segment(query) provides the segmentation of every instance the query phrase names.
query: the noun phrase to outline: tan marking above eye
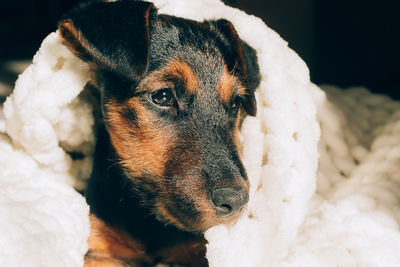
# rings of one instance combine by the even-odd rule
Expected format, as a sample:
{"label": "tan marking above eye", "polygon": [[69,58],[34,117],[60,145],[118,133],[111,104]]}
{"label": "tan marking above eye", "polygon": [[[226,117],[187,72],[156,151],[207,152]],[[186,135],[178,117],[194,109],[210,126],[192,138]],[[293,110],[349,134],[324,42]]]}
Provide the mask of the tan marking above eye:
{"label": "tan marking above eye", "polygon": [[199,85],[199,80],[190,66],[185,62],[177,60],[172,60],[168,65],[162,68],[151,73],[141,81],[139,85],[136,89],[136,92],[149,92],[156,91],[168,87],[173,88],[174,86],[173,80],[176,79],[182,81],[184,89],[190,94],[194,94],[197,90]]}
{"label": "tan marking above eye", "polygon": [[225,69],[222,73],[218,89],[218,92],[223,102],[229,105],[231,103],[232,99],[235,95],[245,95],[245,89],[241,84],[237,77],[236,77],[228,72],[226,68]]}
{"label": "tan marking above eye", "polygon": [[179,76],[183,79],[184,85],[185,88],[188,93],[193,94],[197,91],[199,85],[199,81],[197,76],[195,74],[192,69],[187,63],[181,61],[177,61],[173,60],[168,66],[167,72],[171,75],[179,77]]}

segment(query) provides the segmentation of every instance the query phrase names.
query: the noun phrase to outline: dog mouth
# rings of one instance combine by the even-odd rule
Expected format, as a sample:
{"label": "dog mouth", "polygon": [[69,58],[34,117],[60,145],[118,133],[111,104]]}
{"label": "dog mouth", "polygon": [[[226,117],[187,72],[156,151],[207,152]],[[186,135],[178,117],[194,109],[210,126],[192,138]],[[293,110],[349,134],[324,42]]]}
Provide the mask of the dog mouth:
{"label": "dog mouth", "polygon": [[[212,199],[204,198],[200,201],[188,203],[182,203],[181,201],[173,203],[170,201],[157,201],[154,214],[159,221],[167,225],[172,225],[184,231],[196,233],[203,233],[211,227],[222,224],[231,225],[237,221],[246,210],[248,198],[245,197],[245,203],[239,207],[235,207],[231,204],[221,203],[217,206]],[[227,202],[226,200],[221,202]]]}

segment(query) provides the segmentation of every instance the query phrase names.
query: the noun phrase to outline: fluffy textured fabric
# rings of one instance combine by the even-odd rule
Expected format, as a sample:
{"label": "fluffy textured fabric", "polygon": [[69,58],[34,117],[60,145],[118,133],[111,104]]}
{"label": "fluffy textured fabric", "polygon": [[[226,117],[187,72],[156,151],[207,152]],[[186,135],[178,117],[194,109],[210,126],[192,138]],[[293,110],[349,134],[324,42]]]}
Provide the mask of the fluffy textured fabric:
{"label": "fluffy textured fabric", "polygon": [[[245,120],[241,134],[243,158],[251,183],[249,208],[235,225],[228,228],[222,224],[206,231],[208,259],[211,267],[279,266],[398,266],[400,261],[400,204],[400,104],[383,96],[373,95],[361,88],[343,91],[330,87],[326,88],[326,93],[311,83],[306,65],[287,45],[282,39],[259,19],[227,6],[216,0],[156,0],[155,5],[160,8],[159,12],[199,20],[223,17],[233,22],[241,38],[256,50],[261,71],[261,82],[257,92],[258,114]],[[95,106],[89,91],[84,89],[88,79],[87,66],[60,44],[56,33],[52,33],[45,39],[32,64],[19,78],[13,93],[4,105],[5,131],[0,140],[0,266],[82,266],[89,231],[88,208],[82,196],[72,188],[83,189],[90,172],[94,140],[92,128],[95,122],[92,111]],[[84,155],[77,160],[70,156],[77,153]]]}

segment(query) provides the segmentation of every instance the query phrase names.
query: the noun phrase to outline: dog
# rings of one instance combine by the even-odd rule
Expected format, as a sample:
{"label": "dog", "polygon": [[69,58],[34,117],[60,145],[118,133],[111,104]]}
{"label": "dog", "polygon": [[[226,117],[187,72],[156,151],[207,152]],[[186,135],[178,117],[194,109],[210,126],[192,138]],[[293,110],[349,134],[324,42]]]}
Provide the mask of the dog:
{"label": "dog", "polygon": [[96,133],[96,144],[92,174],[85,195],[90,208],[91,233],[88,241],[89,249],[85,257],[85,267],[102,266],[153,266],[158,263],[176,263],[194,267],[209,266],[205,257],[206,243],[203,234],[207,229],[218,224],[233,224],[243,212],[249,199],[249,184],[246,172],[240,159],[238,132],[243,116],[256,114],[255,89],[259,82],[259,73],[255,51],[239,38],[233,26],[229,21],[222,19],[199,22],[172,16],[158,14],[155,5],[149,2],[129,0],[121,0],[113,2],[93,1],[82,4],[73,10],[59,22],[59,35],[62,43],[81,59],[88,63],[93,76],[92,83],[99,91],[102,117]]}

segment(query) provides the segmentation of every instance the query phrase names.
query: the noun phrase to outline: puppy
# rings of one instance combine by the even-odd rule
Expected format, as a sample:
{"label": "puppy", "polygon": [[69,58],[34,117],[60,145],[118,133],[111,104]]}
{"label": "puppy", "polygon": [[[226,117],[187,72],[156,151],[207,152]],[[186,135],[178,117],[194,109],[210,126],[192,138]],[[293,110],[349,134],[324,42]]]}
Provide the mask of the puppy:
{"label": "puppy", "polygon": [[255,52],[239,38],[232,24],[226,20],[205,21],[201,23],[167,15],[158,15],[155,6],[150,2],[121,0],[114,2],[91,1],[76,8],[59,23],[59,32],[61,40],[76,56],[89,63],[93,76],[93,82],[101,94],[102,123],[96,131],[97,140],[92,177],[89,182],[86,194],[87,201],[90,206],[91,234],[89,240],[89,250],[85,257],[85,266],[152,266],[160,262],[183,264],[189,266],[206,266],[204,231],[216,224],[231,224],[239,217],[248,201],[249,185],[244,167],[240,159],[237,132],[244,114],[255,115],[256,109],[254,91],[259,81]]}

